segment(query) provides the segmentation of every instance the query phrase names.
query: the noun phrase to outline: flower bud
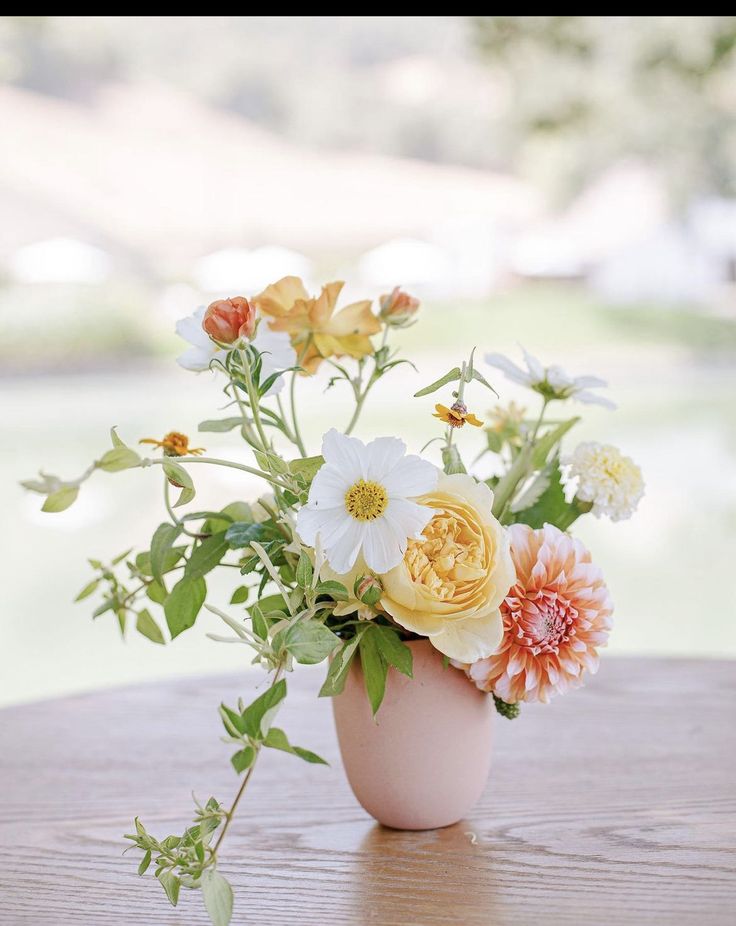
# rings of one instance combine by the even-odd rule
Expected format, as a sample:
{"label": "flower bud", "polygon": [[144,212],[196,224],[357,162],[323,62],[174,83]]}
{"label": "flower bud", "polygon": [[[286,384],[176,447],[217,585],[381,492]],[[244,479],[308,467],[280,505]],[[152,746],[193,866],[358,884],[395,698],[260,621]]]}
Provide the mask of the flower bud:
{"label": "flower bud", "polygon": [[380,317],[386,325],[394,327],[405,327],[412,319],[419,309],[420,304],[419,300],[403,291],[397,285],[391,293],[382,295],[379,300],[380,308]]}
{"label": "flower bud", "polygon": [[232,344],[241,338],[251,338],[255,332],[256,324],[256,307],[246,299],[241,296],[216,301],[210,304],[205,313],[202,324],[203,329],[215,341],[226,344]]}
{"label": "flower bud", "polygon": [[357,599],[363,603],[372,607],[376,605],[380,599],[383,591],[382,583],[371,575],[362,575],[357,578],[354,584],[354,593]]}

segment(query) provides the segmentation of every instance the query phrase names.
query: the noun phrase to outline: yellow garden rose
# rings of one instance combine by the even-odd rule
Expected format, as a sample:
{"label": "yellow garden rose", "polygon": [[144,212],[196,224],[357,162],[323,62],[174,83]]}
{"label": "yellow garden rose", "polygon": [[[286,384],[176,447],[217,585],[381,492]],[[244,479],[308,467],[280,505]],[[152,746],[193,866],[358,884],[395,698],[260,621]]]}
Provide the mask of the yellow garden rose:
{"label": "yellow garden rose", "polygon": [[438,650],[453,659],[468,663],[487,657],[497,650],[502,638],[503,624],[499,607],[516,578],[506,533],[492,513],[493,494],[486,485],[465,474],[446,475],[441,473],[435,490],[417,499],[418,503],[435,509],[435,513],[419,539],[410,539],[403,561],[380,578],[385,589],[380,604],[396,622],[408,630],[427,637]]}

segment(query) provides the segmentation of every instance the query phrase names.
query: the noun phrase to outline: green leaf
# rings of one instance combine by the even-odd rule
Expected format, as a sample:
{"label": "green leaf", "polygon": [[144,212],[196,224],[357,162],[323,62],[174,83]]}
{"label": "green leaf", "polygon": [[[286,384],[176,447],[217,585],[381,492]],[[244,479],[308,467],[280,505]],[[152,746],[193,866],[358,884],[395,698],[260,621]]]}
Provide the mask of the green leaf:
{"label": "green leaf", "polygon": [[163,468],[166,475],[173,485],[181,488],[181,492],[178,500],[174,503],[173,507],[178,507],[191,501],[196,495],[193,482],[189,474],[184,467],[170,460],[163,461]]}
{"label": "green leaf", "polygon": [[565,523],[572,505],[566,501],[561,479],[561,475],[558,462],[556,460],[545,469],[545,474],[549,480],[548,486],[535,503],[521,511],[516,512],[513,516],[513,521],[527,524],[531,527],[537,529],[548,523],[559,527]]}
{"label": "green leaf", "polygon": [[167,563],[167,557],[181,531],[181,526],[166,522],[159,525],[152,537],[150,548],[150,560],[151,574],[158,582],[162,582],[162,574],[172,567],[164,568]]}
{"label": "green leaf", "polygon": [[124,448],[127,446],[118,435],[117,432],[116,426],[113,426],[110,430],[110,435],[112,444],[114,448]]}
{"label": "green leaf", "polygon": [[413,677],[413,656],[411,648],[402,641],[396,631],[391,628],[375,624],[372,629],[372,634],[376,639],[380,653],[384,660],[403,674],[411,678]]}
{"label": "green leaf", "polygon": [[213,926],[229,926],[231,921],[233,906],[233,891],[228,881],[214,868],[206,868],[202,875],[200,886],[202,891],[204,904]]}
{"label": "green leaf", "polygon": [[488,450],[494,453],[500,453],[503,446],[503,439],[500,433],[494,430],[488,429],[485,432],[487,442]]}
{"label": "green leaf", "polygon": [[164,611],[172,640],[181,633],[193,625],[206,597],[206,584],[203,578],[192,579],[186,575],[173,587],[164,604]]}
{"label": "green leaf", "polygon": [[229,548],[225,531],[202,540],[193,550],[185,568],[185,576],[193,579],[202,577],[218,565]]}
{"label": "green leaf", "polygon": [[145,853],[138,867],[138,875],[141,876],[145,873],[149,866],[151,861],[151,851],[149,848]]}
{"label": "green leaf", "polygon": [[491,391],[498,397],[498,393],[482,375],[477,369],[473,368],[472,374],[472,378],[479,382]]}
{"label": "green leaf", "polygon": [[146,608],[139,612],[137,618],[136,627],[137,631],[154,643],[165,644],[165,639],[160,628]]}
{"label": "green leaf", "polygon": [[199,432],[213,432],[218,433],[230,431],[237,427],[242,425],[243,421],[242,417],[229,417],[224,419],[216,419],[206,420],[199,423],[198,428]]}
{"label": "green leaf", "polygon": [[270,724],[287,692],[286,679],[281,679],[245,708],[241,715],[245,728],[245,732],[250,738],[260,740],[267,734]]}
{"label": "green leaf", "polygon": [[377,712],[384,698],[388,667],[378,647],[377,635],[373,632],[366,632],[361,636],[359,647],[361,662],[364,678],[365,687],[374,717]]}
{"label": "green leaf", "polygon": [[83,600],[93,594],[99,584],[100,580],[101,579],[97,578],[88,583],[79,593],[74,600],[75,603]]}
{"label": "green leaf", "polygon": [[455,367],[439,379],[415,393],[413,397],[421,397],[433,393],[445,385],[453,381],[458,381],[461,377],[461,371],[460,367]]}
{"label": "green leaf", "polygon": [[255,757],[255,749],[251,746],[247,746],[234,754],[231,758],[231,762],[235,770],[238,774],[242,774],[245,770],[251,766]]}
{"label": "green leaf", "polygon": [[159,604],[163,604],[165,601],[168,593],[164,584],[153,579],[146,587],[146,594],[149,599],[155,603]]}
{"label": "green leaf", "polygon": [[124,446],[120,446],[107,451],[100,459],[97,463],[97,468],[107,472],[116,472],[131,468],[138,467],[141,462],[141,458],[136,452],[129,448]]}
{"label": "green leaf", "polygon": [[579,415],[564,422],[548,431],[540,438],[536,442],[533,449],[531,461],[533,469],[541,469],[545,464],[550,453],[566,434],[580,419]]}
{"label": "green leaf", "polygon": [[286,632],[284,638],[284,645],[286,649],[298,663],[310,665],[320,663],[335,650],[339,643],[339,638],[320,621],[313,619],[309,620],[303,620],[291,625]]}
{"label": "green leaf", "polygon": [[57,513],[65,510],[72,505],[78,496],[80,487],[75,485],[62,488],[48,495],[42,507],[41,511],[52,513]]}
{"label": "green leaf", "polygon": [[277,749],[295,755],[312,764],[322,764],[329,765],[326,761],[316,754],[308,750],[291,745],[285,732],[281,728],[271,727],[264,741],[264,746]]}
{"label": "green leaf", "polygon": [[353,639],[346,643],[334,654],[329,667],[327,675],[319,693],[319,697],[331,697],[340,694],[343,690],[352,661],[358,650],[360,638],[364,631],[360,628]]}
{"label": "green leaf", "polygon": [[294,475],[302,477],[306,487],[310,486],[314,477],[324,463],[324,458],[320,455],[293,460],[289,462],[289,471]]}
{"label": "green leaf", "polygon": [[[166,554],[163,562],[161,566],[162,573],[168,573],[173,569],[185,553],[188,548],[183,545],[179,545],[171,548]],[[143,551],[135,557],[135,565],[139,572],[146,576],[153,578],[153,568],[149,551]]]}
{"label": "green leaf", "polygon": [[332,598],[336,601],[348,601],[350,597],[347,589],[342,583],[330,580],[322,582],[317,586],[317,595],[326,595]]}
{"label": "green leaf", "polygon": [[162,872],[158,875],[158,879],[163,887],[167,897],[173,906],[177,905],[181,883],[179,878],[167,870]]}
{"label": "green leaf", "polygon": [[115,566],[124,561],[129,555],[132,551],[134,547],[130,547],[112,559],[111,564]]}
{"label": "green leaf", "polygon": [[218,709],[226,731],[228,735],[236,737],[245,735],[245,723],[240,713],[228,707],[223,702]]}
{"label": "green leaf", "polygon": [[310,588],[313,576],[313,567],[309,556],[305,550],[301,550],[296,570],[296,582],[302,589]]}
{"label": "green leaf", "polygon": [[449,475],[459,473],[463,474],[467,472],[456,446],[452,445],[449,447],[446,446],[442,448],[442,459],[444,472]]}
{"label": "green leaf", "polygon": [[250,590],[248,586],[240,586],[234,590],[230,600],[230,604],[240,604],[245,602],[248,598]]}
{"label": "green leaf", "polygon": [[225,532],[225,538],[231,549],[236,549],[249,547],[253,541],[259,541],[264,537],[265,531],[264,524],[244,522],[237,522],[230,525]]}

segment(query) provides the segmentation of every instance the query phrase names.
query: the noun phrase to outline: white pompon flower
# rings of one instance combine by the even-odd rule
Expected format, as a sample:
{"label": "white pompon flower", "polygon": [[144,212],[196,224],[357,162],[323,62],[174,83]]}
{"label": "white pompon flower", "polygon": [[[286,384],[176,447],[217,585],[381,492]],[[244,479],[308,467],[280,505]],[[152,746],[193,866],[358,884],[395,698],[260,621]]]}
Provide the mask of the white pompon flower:
{"label": "white pompon flower", "polygon": [[[175,328],[177,334],[192,346],[177,358],[177,363],[185,369],[195,372],[201,372],[207,370],[214,359],[224,360],[227,354],[227,350],[220,348],[212,340],[202,326],[206,307],[201,306],[191,315],[177,321]],[[259,325],[256,334],[251,343],[262,355],[261,382],[276,372],[293,368],[297,363],[296,351],[292,348],[288,333],[272,331],[264,318]],[[279,377],[266,392],[266,396],[272,396],[280,392],[284,385],[284,377]]]}
{"label": "white pompon flower", "polygon": [[175,332],[192,346],[177,358],[177,363],[185,369],[195,372],[200,372],[208,370],[213,359],[224,359],[228,351],[218,347],[204,330],[201,324],[207,307],[201,305],[193,314],[177,321],[175,327]]}
{"label": "white pompon flower", "polygon": [[616,409],[615,403],[589,390],[607,386],[607,381],[594,376],[588,375],[572,377],[556,364],[545,368],[538,360],[522,348],[526,370],[518,366],[508,358],[498,353],[490,353],[485,356],[486,363],[502,371],[508,379],[536,391],[549,400],[563,400],[571,398],[585,404],[597,404],[610,409]]}
{"label": "white pompon flower", "polygon": [[406,455],[405,442],[393,437],[378,438],[367,444],[331,429],[323,437],[322,452],[325,462],[312,481],[307,504],[297,514],[297,530],[302,542],[315,547],[318,536],[328,564],[338,574],[348,574],[361,553],[368,569],[380,574],[387,572],[402,561],[409,538],[418,537],[434,513],[433,509],[415,503],[412,499],[431,491],[437,483],[438,471],[434,465],[414,455]]}
{"label": "white pompon flower", "polygon": [[[264,318],[258,326],[256,334],[251,343],[262,355],[262,364],[260,381],[264,382],[269,376],[278,371],[289,370],[297,365],[297,355],[291,344],[289,333],[273,331]],[[279,376],[264,395],[269,396],[277,394],[284,388],[285,376]]]}
{"label": "white pompon flower", "polygon": [[579,500],[592,504],[592,513],[597,517],[605,515],[614,521],[627,519],[634,513],[644,493],[644,482],[640,468],[629,457],[623,456],[618,448],[594,442],[585,442],[578,445],[573,454],[562,461],[566,466],[569,481],[577,480],[575,495]]}

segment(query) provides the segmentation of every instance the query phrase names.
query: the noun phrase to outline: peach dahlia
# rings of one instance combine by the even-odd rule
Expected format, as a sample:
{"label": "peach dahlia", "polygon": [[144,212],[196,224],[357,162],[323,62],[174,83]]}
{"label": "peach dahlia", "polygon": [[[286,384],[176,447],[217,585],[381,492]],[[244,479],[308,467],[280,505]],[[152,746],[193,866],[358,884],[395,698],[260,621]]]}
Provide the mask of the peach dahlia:
{"label": "peach dahlia", "polygon": [[511,540],[511,554],[516,570],[516,579],[501,606],[504,629],[502,641],[496,653],[465,667],[467,673],[480,690],[491,691],[505,702],[534,701],[548,702],[552,694],[581,686],[585,672],[594,673],[599,666],[598,648],[606,644],[611,625],[612,602],[600,569],[591,562],[590,554],[580,542],[549,523],[537,531],[524,524],[513,524],[508,529]]}

